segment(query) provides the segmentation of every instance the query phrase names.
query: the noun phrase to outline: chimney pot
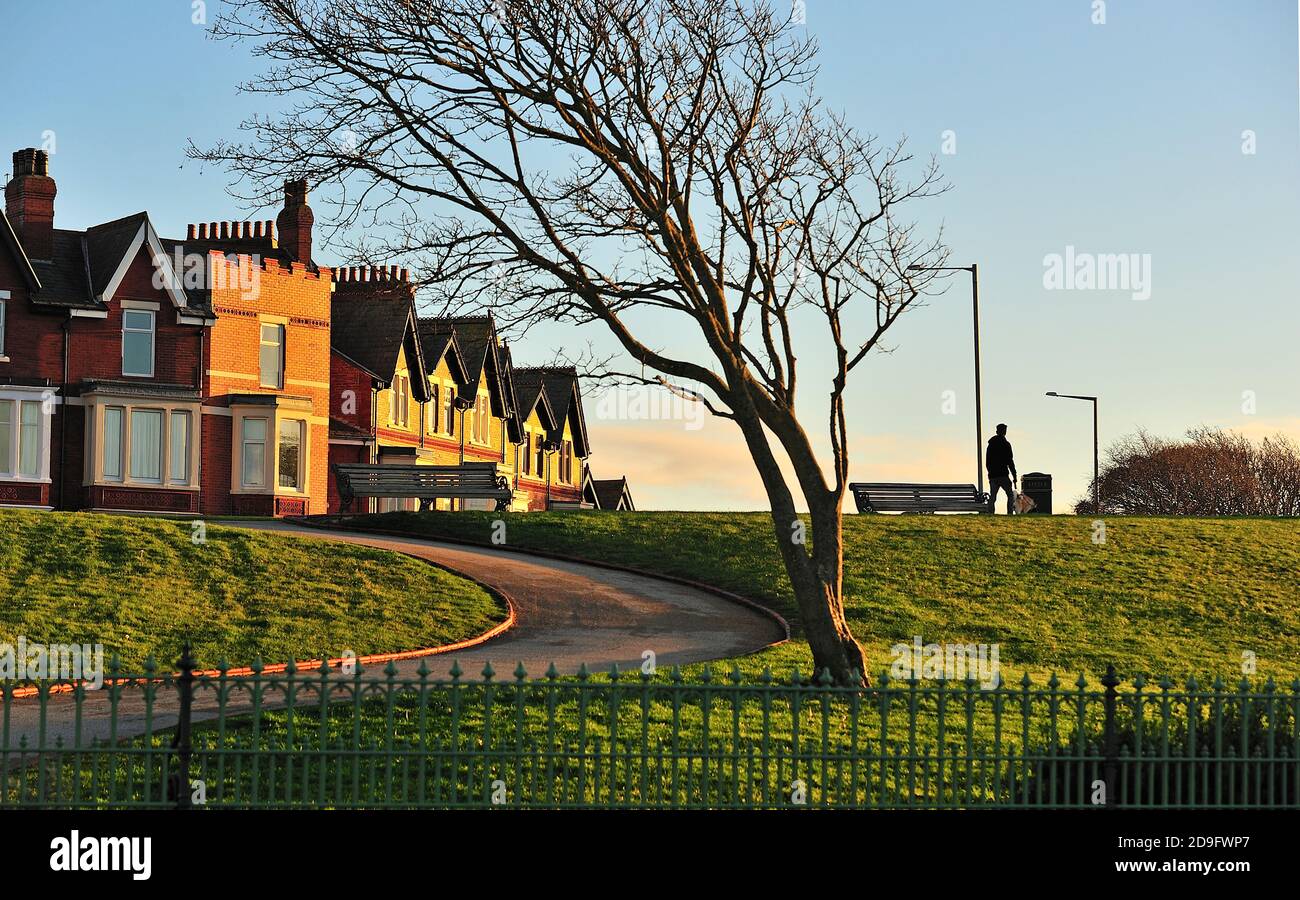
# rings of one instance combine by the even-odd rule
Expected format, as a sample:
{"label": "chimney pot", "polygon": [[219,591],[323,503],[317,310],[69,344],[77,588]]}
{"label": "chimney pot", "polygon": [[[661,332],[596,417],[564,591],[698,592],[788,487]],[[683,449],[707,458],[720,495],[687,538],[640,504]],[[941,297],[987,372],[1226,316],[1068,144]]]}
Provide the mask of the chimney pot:
{"label": "chimney pot", "polygon": [[13,174],[15,178],[26,175],[32,175],[48,177],[48,155],[46,151],[33,148],[26,148],[13,152]]}
{"label": "chimney pot", "polygon": [[44,150],[26,148],[13,152],[13,177],[5,187],[5,210],[28,256],[40,260],[50,260],[53,256],[54,201],[57,191],[55,181],[49,176],[48,155]]}
{"label": "chimney pot", "polygon": [[297,261],[306,265],[311,263],[312,237],[312,228],[314,224],[314,215],[307,203],[307,184],[305,180],[300,179],[295,181],[286,181],[284,185],[284,207],[276,220],[280,237],[279,246],[292,261]]}
{"label": "chimney pot", "polygon": [[286,209],[307,205],[307,183],[305,179],[285,181],[283,188],[284,192],[284,205]]}
{"label": "chimney pot", "polygon": [[193,241],[196,236],[196,230],[194,224],[188,224],[187,227],[187,232],[186,241]]}

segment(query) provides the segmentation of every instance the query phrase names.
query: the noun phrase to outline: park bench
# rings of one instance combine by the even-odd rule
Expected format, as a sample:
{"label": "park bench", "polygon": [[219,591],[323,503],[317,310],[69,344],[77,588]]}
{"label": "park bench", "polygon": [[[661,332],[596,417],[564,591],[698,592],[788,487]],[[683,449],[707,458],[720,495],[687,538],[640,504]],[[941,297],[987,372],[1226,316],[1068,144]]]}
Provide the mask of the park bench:
{"label": "park bench", "polygon": [[513,496],[507,477],[497,473],[497,464],[492,462],[472,462],[454,466],[430,466],[399,464],[366,464],[338,463],[330,465],[335,473],[343,508],[350,508],[354,498],[413,498],[419,501],[421,510],[429,509],[435,499],[495,499],[497,511],[506,510]]}
{"label": "park bench", "polygon": [[859,513],[903,512],[908,513],[964,512],[975,513],[988,513],[988,495],[978,491],[974,485],[967,484],[850,483],[849,488],[852,492]]}

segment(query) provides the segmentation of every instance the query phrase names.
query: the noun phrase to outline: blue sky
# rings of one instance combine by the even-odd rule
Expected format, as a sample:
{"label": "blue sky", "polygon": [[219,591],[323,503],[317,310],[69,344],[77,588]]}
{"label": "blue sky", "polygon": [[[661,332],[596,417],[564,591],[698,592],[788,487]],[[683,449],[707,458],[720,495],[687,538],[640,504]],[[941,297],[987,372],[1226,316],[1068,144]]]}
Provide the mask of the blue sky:
{"label": "blue sky", "polygon": [[[955,262],[980,264],[986,435],[997,421],[1009,422],[1021,470],[1054,473],[1059,507],[1084,491],[1091,464],[1091,423],[1086,404],[1044,398],[1045,390],[1101,395],[1102,443],[1140,427],[1171,436],[1199,423],[1300,437],[1300,392],[1295,349],[1299,330],[1300,98],[1297,94],[1297,9],[1294,0],[1109,0],[1104,25],[1094,25],[1092,0],[912,0],[902,3],[807,0],[807,27],[823,44],[820,94],[863,130],[889,140],[906,133],[919,156],[936,155],[953,190],[920,210],[927,226],[943,225]],[[244,48],[208,40],[188,0],[95,3],[51,0],[8,8],[0,41],[0,72],[9,88],[0,127],[0,152],[53,142],[52,172],[59,184],[56,225],[79,228],[147,208],[164,234],[181,235],[188,221],[273,217],[274,210],[243,211],[226,195],[226,174],[184,159],[186,140],[205,145],[232,134],[259,101],[236,94],[235,85],[258,70]],[[860,480],[973,480],[975,475],[968,281],[954,280],[948,293],[908,316],[890,334],[893,351],[865,365],[848,396],[854,441],[851,475]],[[607,420],[589,411],[598,477],[627,472],[641,507],[761,508],[762,495],[728,422],[688,431],[680,422]],[[1150,255],[1151,297],[1134,301],[1130,291],[1054,291],[1043,288],[1044,259],[1071,246],[1079,253]],[[814,341],[804,347],[809,422],[820,422]],[[519,353],[574,339],[571,328],[527,335]],[[943,154],[943,133],[955,134],[956,154]],[[1253,132],[1256,153],[1241,152],[1246,130]],[[953,391],[956,414],[943,412],[945,391]],[[1243,412],[1243,392],[1253,392],[1255,413]]]}

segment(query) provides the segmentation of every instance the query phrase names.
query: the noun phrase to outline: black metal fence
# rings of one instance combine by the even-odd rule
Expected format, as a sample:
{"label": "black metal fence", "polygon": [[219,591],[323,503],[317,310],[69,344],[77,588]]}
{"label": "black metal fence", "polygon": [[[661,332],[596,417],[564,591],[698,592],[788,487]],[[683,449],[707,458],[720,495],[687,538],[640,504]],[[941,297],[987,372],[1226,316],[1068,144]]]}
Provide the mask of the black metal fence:
{"label": "black metal fence", "polygon": [[686,681],[680,673],[560,677],[554,669],[534,680],[521,667],[502,680],[489,667],[477,678],[432,678],[424,665],[413,676],[335,669],[200,673],[187,653],[175,674],[110,672],[102,690],[58,682],[6,683],[0,690],[0,806],[75,807],[571,807],[702,808],[1095,807],[1233,808],[1296,807],[1300,773],[1300,681],[1280,690],[1276,685],[1122,682],[1111,669],[1098,685],[1022,682],[986,690],[974,681],[892,681],[884,674],[867,689],[847,688],[798,675],[744,680],[738,671]]}

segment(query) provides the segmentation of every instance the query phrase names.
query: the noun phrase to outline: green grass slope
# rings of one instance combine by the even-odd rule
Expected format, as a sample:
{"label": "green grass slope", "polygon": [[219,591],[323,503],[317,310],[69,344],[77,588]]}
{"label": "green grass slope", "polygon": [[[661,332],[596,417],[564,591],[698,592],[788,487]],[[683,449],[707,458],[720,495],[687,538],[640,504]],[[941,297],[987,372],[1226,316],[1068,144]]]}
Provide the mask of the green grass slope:
{"label": "green grass slope", "polygon": [[106,662],[116,652],[127,670],[138,671],[149,654],[169,668],[188,637],[202,666],[211,667],[224,657],[233,665],[247,665],[259,654],[266,663],[353,652],[358,655],[417,649],[480,635],[506,617],[504,604],[475,584],[419,560],[372,548],[208,526],[205,544],[192,543],[190,523],[118,516],[0,510],[0,643],[15,643],[19,635],[34,643],[103,643]]}
{"label": "green grass slope", "polygon": [[[1072,517],[847,516],[845,577],[851,626],[870,654],[873,671],[890,664],[889,646],[920,635],[925,642],[998,643],[1004,677],[1087,674],[1091,681],[1113,662],[1123,675],[1166,675],[1182,680],[1188,676],[1219,675],[1231,683],[1241,677],[1243,652],[1255,653],[1259,673],[1288,681],[1300,675],[1300,523],[1294,520],[1113,518],[1106,522],[1105,543],[1094,543],[1092,520]],[[507,545],[569,554],[692,578],[749,596],[786,615],[798,635],[798,616],[766,513],[650,513],[564,512],[507,515]],[[370,526],[488,543],[496,513],[392,513],[366,519]],[[799,639],[741,662],[742,669],[808,667],[812,657]]]}

